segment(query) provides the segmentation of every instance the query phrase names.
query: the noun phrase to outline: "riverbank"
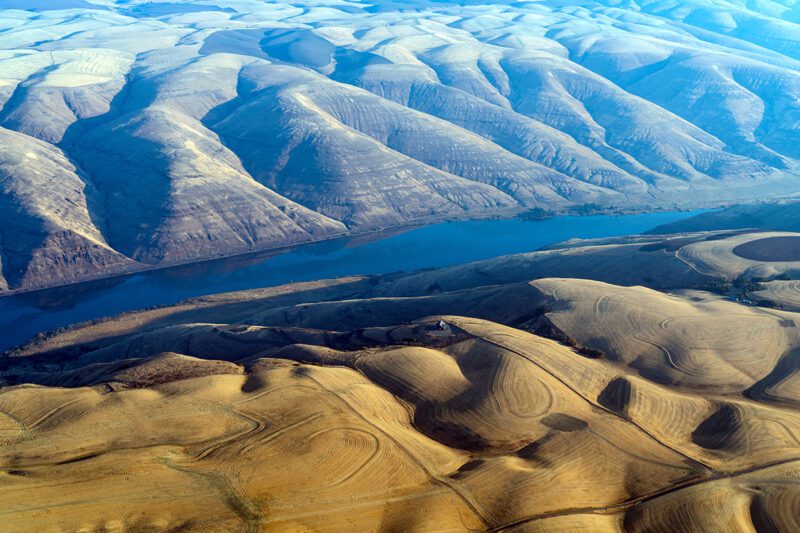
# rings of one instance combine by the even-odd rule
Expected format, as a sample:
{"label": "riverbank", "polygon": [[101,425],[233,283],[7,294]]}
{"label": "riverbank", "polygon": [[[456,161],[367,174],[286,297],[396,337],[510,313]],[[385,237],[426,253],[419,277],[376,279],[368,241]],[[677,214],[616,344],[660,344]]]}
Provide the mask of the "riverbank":
{"label": "riverbank", "polygon": [[390,235],[396,232],[406,231],[437,224],[468,221],[495,220],[517,218],[534,221],[569,216],[623,216],[653,213],[688,213],[698,209],[705,210],[722,208],[728,204],[716,203],[712,205],[694,206],[690,208],[677,208],[673,206],[660,209],[607,206],[585,204],[561,210],[545,211],[538,209],[516,209],[495,210],[461,216],[421,219],[409,224],[370,228],[358,231],[340,233],[317,239],[277,246],[256,247],[246,250],[200,258],[166,262],[153,265],[139,263],[140,266],[112,273],[101,273],[84,277],[68,283],[41,284],[31,287],[0,291],[0,299],[16,295],[29,294],[63,288],[75,287],[88,283],[125,278],[139,274],[154,272],[185,266],[196,265],[237,258],[245,259],[251,256],[259,256],[265,254],[276,255],[294,250],[300,247],[343,239],[360,238],[372,236]]}
{"label": "riverbank", "polygon": [[359,275],[372,275],[441,267],[516,253],[533,251],[553,243],[575,238],[598,238],[637,234],[659,225],[691,216],[697,212],[680,211],[626,215],[564,216],[541,220],[525,220],[518,217],[455,221],[429,225],[393,229],[307,244],[278,251],[274,250],[140,272],[134,274],[21,293],[0,298],[0,351],[17,345],[40,333],[79,322],[117,314],[134,309],[143,309],[172,304],[189,298],[299,282]]}

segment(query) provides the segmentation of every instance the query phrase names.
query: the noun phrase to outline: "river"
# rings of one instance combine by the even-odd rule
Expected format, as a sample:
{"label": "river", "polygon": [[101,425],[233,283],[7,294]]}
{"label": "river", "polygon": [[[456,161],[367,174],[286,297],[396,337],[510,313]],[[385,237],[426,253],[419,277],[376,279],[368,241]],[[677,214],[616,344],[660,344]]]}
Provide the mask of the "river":
{"label": "river", "polygon": [[566,216],[541,220],[509,219],[448,222],[378,234],[349,237],[299,246],[279,252],[253,254],[192,264],[9,296],[0,298],[0,350],[4,350],[28,340],[37,333],[130,310],[175,303],[183,299],[216,293],[272,286],[288,283],[361,274],[378,274],[445,266],[509,254],[532,251],[549,244],[573,238],[595,238],[637,234],[659,225],[676,221],[700,213],[696,212],[666,212],[628,215]]}

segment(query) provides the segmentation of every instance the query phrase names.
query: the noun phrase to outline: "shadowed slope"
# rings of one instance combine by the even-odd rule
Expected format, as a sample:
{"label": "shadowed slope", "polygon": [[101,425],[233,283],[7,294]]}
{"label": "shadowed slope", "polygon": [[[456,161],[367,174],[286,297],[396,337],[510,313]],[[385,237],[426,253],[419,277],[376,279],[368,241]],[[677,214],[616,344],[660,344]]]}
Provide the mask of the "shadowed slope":
{"label": "shadowed slope", "polygon": [[[598,531],[668,531],[677,526],[686,529],[792,529],[796,524],[800,424],[796,357],[799,341],[794,313],[748,306],[693,289],[668,294],[637,286],[623,287],[581,279],[545,278],[529,282],[500,282],[538,269],[536,256],[569,257],[567,269],[630,255],[628,280],[657,269],[685,274],[670,281],[692,280],[675,255],[689,245],[739,239],[741,234],[609,239],[594,243],[567,243],[544,252],[430,272],[327,281],[207,297],[168,308],[133,313],[60,333],[2,360],[0,368],[0,494],[6,504],[0,514],[24,529],[87,527],[204,530],[211,528],[341,530],[374,528],[545,531],[580,528]],[[445,288],[468,286],[459,290],[422,291],[413,281],[434,278]],[[517,265],[503,279],[502,263]],[[476,282],[482,269],[492,286]]]}

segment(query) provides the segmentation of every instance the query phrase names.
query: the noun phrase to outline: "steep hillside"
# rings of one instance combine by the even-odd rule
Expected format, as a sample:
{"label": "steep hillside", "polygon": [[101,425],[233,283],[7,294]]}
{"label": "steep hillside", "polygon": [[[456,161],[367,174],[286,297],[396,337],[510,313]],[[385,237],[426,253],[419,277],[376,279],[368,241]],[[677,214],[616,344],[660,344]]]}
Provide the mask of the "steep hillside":
{"label": "steep hillside", "polygon": [[[697,289],[698,284],[722,280],[728,272],[708,270],[702,277],[687,276],[681,250],[713,243],[764,242],[764,235],[704,234],[567,243],[547,251],[417,274],[333,280],[219,295],[81,325],[20,349],[0,364],[0,494],[5,502],[0,516],[15,529],[271,530],[558,531],[740,531],[797,529],[800,452],[799,314],[749,305]],[[590,280],[540,276],[541,257],[562,257],[565,270],[591,273],[627,269],[629,282],[655,272],[675,274],[672,293]],[[443,289],[414,291],[415,284],[434,278]],[[502,264],[513,265],[507,276],[528,281],[501,280]],[[549,276],[559,275],[559,262],[547,261]]]}
{"label": "steep hillside", "polygon": [[[800,164],[800,36],[798,8],[786,2],[679,1],[589,2],[458,2],[429,0],[282,3],[227,0],[212,3],[93,0],[30,2],[3,0],[0,11],[0,127],[63,157],[52,160],[49,176],[74,173],[90,190],[88,232],[108,249],[109,258],[87,260],[86,245],[69,237],[48,248],[48,261],[37,260],[40,237],[0,247],[4,276],[0,291],[34,288],[121,271],[176,263],[326,238],[334,235],[447,218],[481,216],[533,208],[562,212],[586,204],[621,207],[687,206],[775,196],[795,190]],[[80,204],[72,195],[52,194],[41,180],[25,184],[27,196],[51,197],[47,215],[21,202],[0,215],[4,235],[27,234],[30,218],[58,216]],[[25,157],[24,144],[4,144],[11,157]],[[58,264],[82,264],[65,275]]]}
{"label": "steep hillside", "polygon": [[24,134],[0,127],[0,210],[9,221],[0,225],[0,249],[2,253],[2,274],[0,286],[4,288],[49,283],[60,283],[76,281],[99,272],[115,273],[130,270],[136,263],[111,247],[103,235],[108,214],[94,185],[58,148]]}

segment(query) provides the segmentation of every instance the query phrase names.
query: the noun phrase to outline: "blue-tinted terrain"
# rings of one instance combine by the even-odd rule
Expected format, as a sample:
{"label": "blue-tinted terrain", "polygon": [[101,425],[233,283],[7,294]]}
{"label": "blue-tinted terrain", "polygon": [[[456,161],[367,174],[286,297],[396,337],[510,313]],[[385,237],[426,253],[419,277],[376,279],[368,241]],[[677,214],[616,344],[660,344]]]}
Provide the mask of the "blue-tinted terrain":
{"label": "blue-tinted terrain", "polygon": [[532,210],[555,213],[596,212],[713,208],[737,202],[779,198],[796,191],[800,169],[800,39],[796,1],[657,0],[511,1],[352,0],[348,2],[219,0],[0,0],[0,291],[28,290],[434,221],[501,216]]}
{"label": "blue-tinted terrain", "polygon": [[501,255],[532,251],[549,244],[573,238],[594,238],[636,234],[656,226],[689,217],[691,212],[665,212],[659,213],[617,216],[560,217],[542,220],[507,219],[451,222],[402,231],[388,236],[379,234],[340,239],[302,246],[289,251],[237,257],[147,272],[131,276],[115,278],[0,298],[0,349],[5,349],[26,340],[37,333],[78,322],[145,307],[174,303],[182,299],[215,293],[271,286],[287,283],[362,274],[378,274],[452,265]]}

